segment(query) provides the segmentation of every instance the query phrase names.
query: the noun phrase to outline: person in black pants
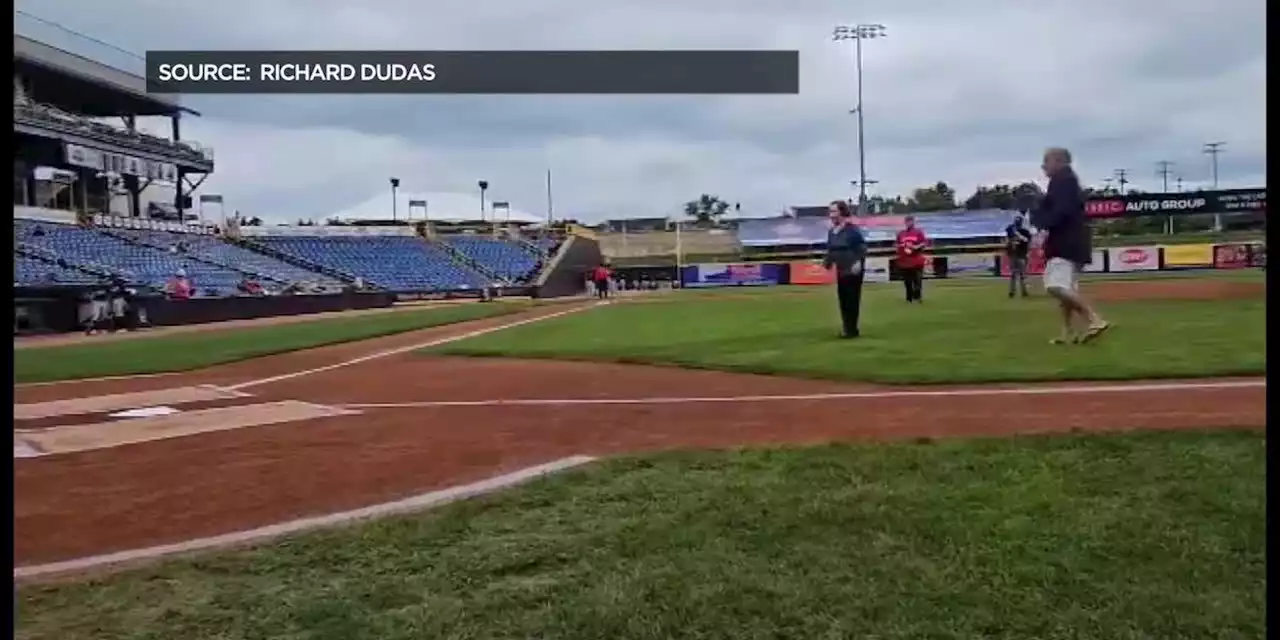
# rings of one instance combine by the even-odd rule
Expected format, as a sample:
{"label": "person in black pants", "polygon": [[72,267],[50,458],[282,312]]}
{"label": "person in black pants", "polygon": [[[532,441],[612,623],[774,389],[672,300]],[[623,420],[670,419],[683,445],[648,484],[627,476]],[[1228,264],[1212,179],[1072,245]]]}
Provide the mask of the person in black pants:
{"label": "person in black pants", "polygon": [[1006,240],[1006,256],[1009,262],[1009,280],[1008,297],[1013,299],[1018,291],[1024,298],[1029,296],[1026,281],[1026,270],[1032,235],[1029,229],[1025,226],[1023,215],[1019,214],[1014,219],[1013,223],[1007,226],[1005,230]]}
{"label": "person in black pants", "polygon": [[837,292],[842,324],[842,338],[849,339],[860,337],[859,320],[866,251],[865,237],[857,226],[849,204],[838,199],[830,204],[828,213],[831,224],[827,239],[827,250],[823,267],[835,270]]}

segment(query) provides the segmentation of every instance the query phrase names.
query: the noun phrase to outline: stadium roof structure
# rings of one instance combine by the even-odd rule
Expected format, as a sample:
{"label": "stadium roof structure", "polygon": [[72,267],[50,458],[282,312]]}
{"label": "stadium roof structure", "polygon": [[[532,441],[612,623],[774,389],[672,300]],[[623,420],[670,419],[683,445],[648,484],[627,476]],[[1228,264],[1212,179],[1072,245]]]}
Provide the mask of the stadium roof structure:
{"label": "stadium roof structure", "polygon": [[[398,191],[396,195],[395,211],[399,219],[420,219],[422,215],[421,208],[416,206],[411,212],[408,203],[426,202],[426,216],[428,220],[444,222],[472,222],[481,221],[481,204],[479,196],[474,194],[441,192],[427,193]],[[326,216],[343,220],[383,220],[391,218],[393,210],[391,191],[385,191],[349,208]],[[484,222],[508,222],[528,224],[545,222],[544,218],[513,207],[494,212],[491,207],[493,201],[486,199],[486,205],[491,209],[485,212]]]}
{"label": "stadium roof structure", "polygon": [[125,116],[174,116],[184,113],[199,115],[196,111],[182,106],[177,96],[148,94],[144,77],[63,49],[14,33],[14,73],[30,80],[31,98],[82,115],[94,117]]}

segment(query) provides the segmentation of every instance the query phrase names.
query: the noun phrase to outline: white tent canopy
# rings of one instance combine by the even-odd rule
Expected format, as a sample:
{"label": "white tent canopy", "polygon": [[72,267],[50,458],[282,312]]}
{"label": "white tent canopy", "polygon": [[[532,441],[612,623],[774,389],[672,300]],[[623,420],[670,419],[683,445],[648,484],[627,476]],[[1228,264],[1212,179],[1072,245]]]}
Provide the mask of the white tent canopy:
{"label": "white tent canopy", "polygon": [[[435,221],[457,222],[481,220],[481,206],[479,194],[455,193],[425,193],[397,191],[395,211],[397,219],[407,219],[422,220],[423,210],[421,206],[415,206],[412,213],[409,208],[409,202],[425,201],[427,219]],[[353,207],[334,213],[326,217],[347,220],[376,219],[381,220],[392,218],[392,193],[389,189]],[[536,223],[544,221],[541,217],[513,207],[493,209],[493,201],[486,196],[483,220],[499,222]]]}

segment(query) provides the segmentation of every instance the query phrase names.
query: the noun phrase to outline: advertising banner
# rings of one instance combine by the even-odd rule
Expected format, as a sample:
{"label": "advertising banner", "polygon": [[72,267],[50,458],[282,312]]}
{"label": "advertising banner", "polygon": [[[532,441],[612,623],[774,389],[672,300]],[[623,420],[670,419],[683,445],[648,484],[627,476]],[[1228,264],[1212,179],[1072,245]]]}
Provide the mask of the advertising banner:
{"label": "advertising banner", "polygon": [[890,259],[885,257],[866,258],[864,270],[864,282],[888,282],[890,279]]}
{"label": "advertising banner", "polygon": [[1083,267],[1082,272],[1091,273],[1106,272],[1106,251],[1102,249],[1097,249],[1093,251],[1091,262]]}
{"label": "advertising banner", "polygon": [[996,274],[997,254],[958,254],[946,256],[948,278],[955,277],[990,276]]}
{"label": "advertising banner", "polygon": [[1179,215],[1256,212],[1266,210],[1266,188],[1248,188],[1178,193],[1135,193],[1090,198],[1086,203],[1086,214],[1091,218],[1112,218],[1148,215]]}
{"label": "advertising banner", "polygon": [[[1044,271],[1045,261],[1043,249],[1039,247],[1033,247],[1029,249],[1026,270],[1026,275],[1041,275]],[[1007,257],[1000,261],[1000,275],[1006,277],[1010,275],[1010,263]]]}
{"label": "advertising banner", "polygon": [[835,281],[834,272],[823,267],[822,262],[812,261],[798,261],[789,263],[790,283],[798,285],[812,285],[831,284]]}
{"label": "advertising banner", "polygon": [[1111,272],[1124,272],[1153,271],[1159,269],[1159,247],[1153,246],[1141,246],[1137,247],[1115,247],[1108,249],[1109,268]]}
{"label": "advertising banner", "polygon": [[1214,267],[1221,269],[1239,269],[1249,267],[1251,263],[1248,244],[1224,244],[1214,246]]}
{"label": "advertising banner", "polygon": [[772,263],[751,263],[747,264],[696,264],[691,273],[692,279],[683,284],[688,287],[745,286],[780,285],[783,265]]}
{"label": "advertising banner", "polygon": [[1163,247],[1165,267],[1173,269],[1188,268],[1201,268],[1214,266],[1214,246],[1210,244],[1190,244],[1186,245],[1169,245]]}
{"label": "advertising banner", "polygon": [[1251,265],[1255,267],[1266,267],[1266,245],[1262,244],[1255,244],[1251,246]]}

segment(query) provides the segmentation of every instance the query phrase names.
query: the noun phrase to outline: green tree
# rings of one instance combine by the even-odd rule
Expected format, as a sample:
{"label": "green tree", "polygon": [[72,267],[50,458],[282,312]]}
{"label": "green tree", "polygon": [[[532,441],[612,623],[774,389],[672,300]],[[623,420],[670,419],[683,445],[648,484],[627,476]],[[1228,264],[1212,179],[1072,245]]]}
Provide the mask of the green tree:
{"label": "green tree", "polygon": [[953,189],[943,181],[939,181],[934,185],[927,187],[915,189],[907,203],[908,210],[918,212],[944,211],[957,209],[956,195]]}
{"label": "green tree", "polygon": [[727,213],[731,205],[719,197],[704,193],[696,199],[685,203],[684,212],[686,216],[693,219],[698,224],[714,224]]}

